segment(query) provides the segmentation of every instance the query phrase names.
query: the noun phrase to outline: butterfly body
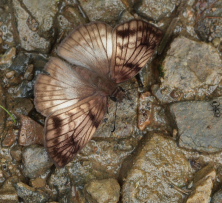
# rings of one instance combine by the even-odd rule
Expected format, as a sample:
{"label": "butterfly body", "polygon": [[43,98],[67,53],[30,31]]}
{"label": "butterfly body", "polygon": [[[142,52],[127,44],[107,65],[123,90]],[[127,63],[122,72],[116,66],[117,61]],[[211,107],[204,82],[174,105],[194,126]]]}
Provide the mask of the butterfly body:
{"label": "butterfly body", "polygon": [[124,91],[119,84],[128,80],[136,75],[152,58],[156,48],[162,37],[162,31],[155,27],[141,20],[132,20],[113,28],[104,23],[96,22],[80,26],[70,33],[58,47],[57,53],[63,60],[57,57],[52,57],[46,65],[44,70],[49,74],[40,74],[36,80],[35,89],[35,106],[38,111],[47,117],[45,124],[45,145],[48,151],[49,155],[57,166],[61,167],[70,162],[73,158],[87,143],[90,140],[106,114],[108,105],[108,97],[115,101],[122,101],[125,95]]}

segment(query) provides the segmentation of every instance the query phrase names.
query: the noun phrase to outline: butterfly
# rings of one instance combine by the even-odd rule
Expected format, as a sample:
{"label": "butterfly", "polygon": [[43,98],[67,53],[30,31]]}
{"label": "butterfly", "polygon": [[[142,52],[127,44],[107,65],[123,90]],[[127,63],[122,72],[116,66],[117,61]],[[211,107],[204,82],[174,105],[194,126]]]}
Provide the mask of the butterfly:
{"label": "butterfly", "polygon": [[74,157],[90,140],[103,119],[107,111],[109,98],[115,101],[121,101],[125,94],[119,84],[128,80],[135,76],[152,58],[162,38],[163,34],[161,30],[150,24],[142,20],[135,19],[118,25],[114,28],[102,22],[94,22],[80,26],[70,33],[62,42],[58,47],[56,51],[59,57],[52,57],[46,65],[44,69],[47,73],[38,75],[34,88],[35,96],[34,102],[37,111],[46,117],[45,126],[45,145],[49,155],[57,167],[62,167],[71,161]]}

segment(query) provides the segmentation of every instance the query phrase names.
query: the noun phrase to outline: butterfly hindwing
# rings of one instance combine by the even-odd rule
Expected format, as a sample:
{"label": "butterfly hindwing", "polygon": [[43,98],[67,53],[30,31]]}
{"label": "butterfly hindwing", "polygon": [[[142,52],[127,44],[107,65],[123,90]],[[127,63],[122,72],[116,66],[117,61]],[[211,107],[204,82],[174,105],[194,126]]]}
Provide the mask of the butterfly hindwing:
{"label": "butterfly hindwing", "polygon": [[135,76],[147,63],[147,62],[151,60],[154,53],[159,43],[162,38],[162,31],[155,27],[141,20],[132,20],[122,24],[118,26],[114,29],[113,36],[113,51],[111,67],[112,67],[112,78],[117,82],[115,83],[120,83],[125,81]]}
{"label": "butterfly hindwing", "polygon": [[107,98],[99,96],[91,96],[74,105],[64,109],[55,112],[47,118],[45,128],[45,144],[49,154],[52,159],[57,166],[62,167],[72,160],[76,153],[80,151],[88,142],[92,137],[94,133],[98,127],[104,116],[106,112],[107,104]]}

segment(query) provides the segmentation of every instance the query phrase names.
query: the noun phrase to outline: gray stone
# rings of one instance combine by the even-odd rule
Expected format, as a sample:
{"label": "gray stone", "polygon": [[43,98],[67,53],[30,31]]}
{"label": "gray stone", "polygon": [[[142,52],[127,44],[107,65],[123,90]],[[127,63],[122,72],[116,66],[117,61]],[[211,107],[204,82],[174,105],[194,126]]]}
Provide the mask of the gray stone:
{"label": "gray stone", "polygon": [[118,19],[120,14],[122,13],[125,8],[124,4],[121,1],[117,0],[111,0],[113,1],[107,0],[97,0],[91,1],[79,0],[80,4],[85,12],[90,21],[101,21],[114,24]]}
{"label": "gray stone", "polygon": [[24,166],[23,171],[24,175],[27,177],[31,178],[35,178],[46,172],[53,164],[49,159],[48,155],[44,147],[39,146],[35,145],[28,146],[30,147],[25,148],[22,154],[22,158]]}
{"label": "gray stone", "polygon": [[209,42],[207,41],[212,41],[217,38],[219,39],[222,38],[222,23],[221,19],[222,11],[221,7],[222,3],[222,0],[218,0],[214,2],[212,1],[211,1],[207,3],[206,1],[197,1],[196,5],[195,3],[195,7],[197,14],[195,28],[195,30],[199,37],[203,40]]}
{"label": "gray stone", "polygon": [[64,168],[56,168],[55,170],[50,177],[48,181],[50,188],[57,191],[58,195],[62,197],[63,196],[69,194],[71,190],[71,183],[68,171],[67,171],[66,167]]}
{"label": "gray stone", "polygon": [[115,203],[119,202],[120,191],[120,187],[116,179],[104,179],[102,180],[93,180],[85,186],[85,191],[87,192],[88,196],[87,200],[89,201],[87,202],[105,203]]}
{"label": "gray stone", "polygon": [[[211,105],[212,101],[207,102],[199,101],[194,101],[192,102],[182,102],[173,104],[170,106],[170,110],[174,118],[178,129],[179,139],[179,145],[184,148],[189,149],[197,150],[203,152],[217,152],[222,150],[221,131],[222,133],[222,119],[219,117],[214,117],[216,116]],[[222,98],[217,98],[216,102],[222,103]]]}
{"label": "gray stone", "polygon": [[23,4],[16,0],[13,0],[13,5],[15,10],[19,36],[22,48],[23,48],[28,51],[40,51],[44,53],[48,53],[50,46],[50,40],[47,39],[49,34],[48,33],[52,27],[53,23],[53,17],[57,11],[56,5],[56,1],[51,0],[45,1],[44,0],[38,1],[37,0],[31,1],[23,0]]}
{"label": "gray stone", "polygon": [[211,203],[222,203],[222,189],[221,189],[217,191],[213,196],[211,200]]}
{"label": "gray stone", "polygon": [[163,103],[169,103],[175,101],[198,99],[196,98],[202,99],[212,94],[220,83],[222,79],[222,62],[219,54],[216,48],[208,44],[202,42],[198,42],[190,40],[182,36],[180,36],[173,41],[169,50],[168,51],[162,66],[162,71],[164,76],[161,80],[161,85],[159,86],[156,85],[152,87],[152,91],[159,100]]}
{"label": "gray stone", "polygon": [[156,20],[163,17],[170,16],[170,15],[178,4],[179,4],[180,1],[176,0],[143,0],[139,8],[138,7],[138,12],[142,14],[143,15],[150,17]]}
{"label": "gray stone", "polygon": [[[124,179],[125,180],[122,188],[122,192],[123,202],[127,202],[140,203],[145,202],[149,203],[154,202],[175,203],[182,202],[183,198],[183,194],[174,188],[178,187],[179,188],[185,186],[187,183],[187,179],[191,178],[192,170],[189,161],[187,160],[182,151],[179,149],[174,141],[164,137],[157,134],[155,134],[149,139],[143,139],[143,146],[140,148],[138,153],[133,158],[129,159],[128,167],[129,171]],[[172,185],[173,187],[169,187]]]}
{"label": "gray stone", "polygon": [[25,183],[20,182],[16,184],[16,188],[18,193],[18,196],[22,198],[23,200],[24,198],[25,203],[43,203],[47,202],[49,198],[47,194],[41,191],[36,190],[33,188],[25,184]]}

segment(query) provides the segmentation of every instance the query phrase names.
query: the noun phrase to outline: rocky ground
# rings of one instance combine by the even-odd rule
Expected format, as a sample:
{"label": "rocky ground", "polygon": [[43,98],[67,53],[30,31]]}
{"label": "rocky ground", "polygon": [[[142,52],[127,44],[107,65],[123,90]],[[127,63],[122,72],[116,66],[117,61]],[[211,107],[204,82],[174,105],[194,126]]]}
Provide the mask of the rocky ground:
{"label": "rocky ground", "polygon": [[[218,203],[222,202],[222,63],[222,0],[138,0],[34,0],[0,0],[0,7],[0,143],[0,203],[7,203],[23,202],[28,203],[61,202],[90,203],[183,203]],[[113,26],[133,18],[138,18],[146,20],[163,30],[165,35],[154,60],[141,71],[140,77],[145,87],[137,89],[138,84],[135,78],[128,82],[123,84],[123,89],[129,89],[127,98],[117,106],[116,130],[112,133],[114,122],[115,103],[110,103],[109,112],[93,139],[76,157],[73,161],[63,168],[56,168],[50,160],[43,145],[43,127],[45,118],[36,112],[33,102],[33,88],[36,77],[43,69],[45,64],[63,38],[74,28],[78,25],[93,21],[103,21]],[[11,112],[12,116],[8,115],[2,107]]]}

